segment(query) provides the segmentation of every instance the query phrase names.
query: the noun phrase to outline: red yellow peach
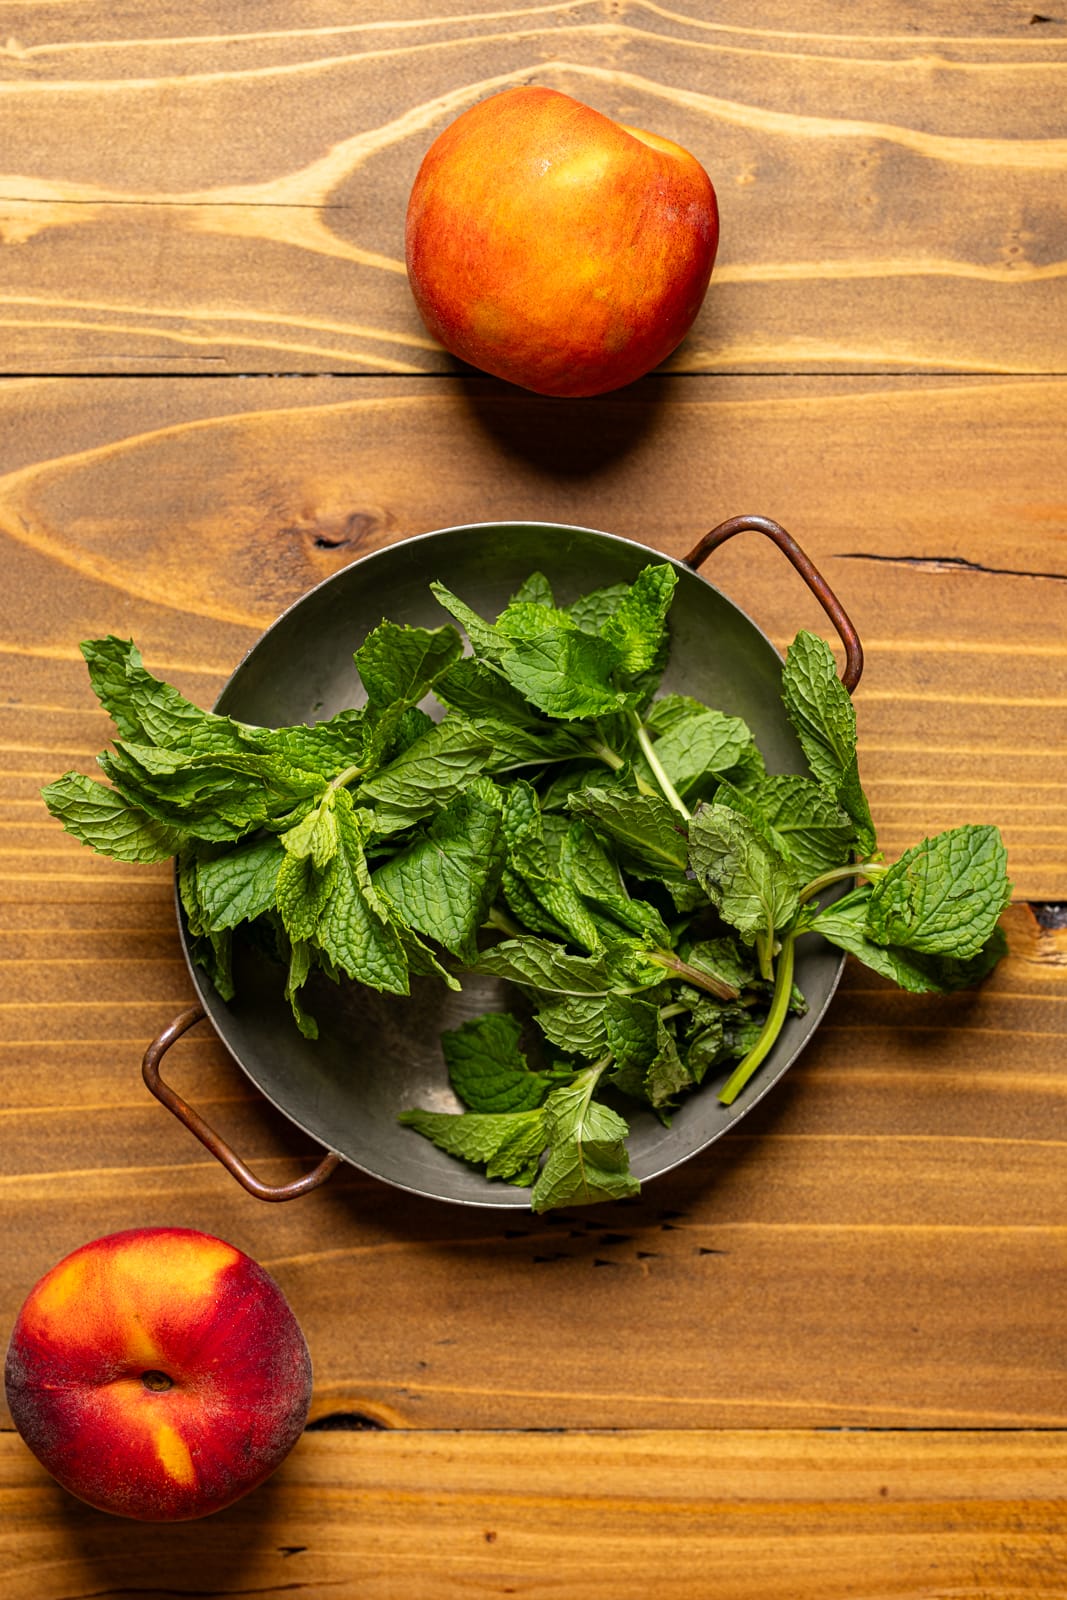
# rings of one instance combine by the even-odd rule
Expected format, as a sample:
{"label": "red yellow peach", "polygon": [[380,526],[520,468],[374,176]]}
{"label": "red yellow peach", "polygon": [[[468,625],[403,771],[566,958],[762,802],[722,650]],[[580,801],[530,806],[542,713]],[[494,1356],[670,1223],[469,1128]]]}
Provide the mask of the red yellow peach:
{"label": "red yellow peach", "polygon": [[14,1423],[33,1453],[64,1487],[92,1506],[131,1518],[166,1521],[200,1517],[233,1502],[265,1479],[292,1449],[304,1426],[311,1397],[311,1362],[303,1334],[280,1288],[260,1265],[230,1244],[189,1228],[148,1228],[114,1234],[85,1244],[56,1265],[33,1288],[18,1314],[6,1359],[6,1392]]}

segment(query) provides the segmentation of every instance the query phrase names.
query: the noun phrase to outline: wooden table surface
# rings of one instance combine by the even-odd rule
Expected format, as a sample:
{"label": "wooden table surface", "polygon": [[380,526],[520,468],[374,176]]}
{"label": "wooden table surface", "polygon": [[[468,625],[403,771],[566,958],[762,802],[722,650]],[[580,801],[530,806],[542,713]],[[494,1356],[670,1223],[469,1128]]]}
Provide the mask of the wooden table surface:
{"label": "wooden table surface", "polygon": [[[0,535],[3,561],[0,988],[2,1336],[35,1279],[82,1241],[134,1225],[192,1225],[232,1240],[275,1274],[305,1329],[317,1371],[311,1426],[273,1480],[225,1514],[177,1527],[138,1526],[88,1510],[55,1486],[4,1418],[0,1441],[0,1589],[6,1600],[285,1594],[413,1600],[459,1596],[989,1600],[1067,1595],[1064,1213],[1067,1065],[1067,314],[1067,9],[1033,0],[748,1],[279,0],[175,7],[158,0],[0,0]],[[597,526],[679,556],[715,521],[752,510],[778,518],[803,542],[855,617],[868,653],[857,701],[863,769],[887,851],[964,820],[1000,823],[1011,854],[1010,957],[979,994],[906,997],[852,964],[815,1041],[776,1092],[705,1157],[650,1185],[637,1203],[545,1216],[451,1208],[396,1193],[346,1166],[323,1191],[273,1208],[248,1198],[141,1086],[143,1047],[190,999],[166,868],[123,868],[75,845],[43,811],[38,788],[70,766],[90,771],[109,727],[90,694],[77,643],[93,633],[133,635],[152,668],[207,705],[264,626],[310,585],[373,550],[436,526],[524,517]],[[421,330],[402,267],[403,208],[421,154],[450,118],[500,86],[546,83],[690,147],[714,177],[723,216],[719,263],[696,327],[663,371],[598,401],[548,401],[461,370]],[[315,1156],[202,1027],[173,1050],[169,1074],[270,1181],[296,1176]],[[714,580],[778,642],[826,621],[775,552],[737,541],[715,558]]]}

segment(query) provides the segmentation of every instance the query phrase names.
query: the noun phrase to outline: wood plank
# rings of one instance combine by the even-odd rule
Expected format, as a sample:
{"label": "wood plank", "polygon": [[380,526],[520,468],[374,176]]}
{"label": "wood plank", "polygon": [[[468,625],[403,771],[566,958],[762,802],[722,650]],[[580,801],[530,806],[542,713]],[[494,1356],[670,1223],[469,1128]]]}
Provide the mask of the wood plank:
{"label": "wood plank", "polygon": [[255,1594],[277,1600],[296,1589],[366,1600],[442,1600],[458,1594],[520,1594],[534,1600],[575,1593],[613,1600],[711,1595],[720,1600],[840,1600],[861,1595],[888,1600],[1018,1600],[1062,1600],[1067,1544],[1063,1488],[1066,1446],[1060,1434],[693,1432],[560,1435],[378,1433],[306,1435],[269,1483],[230,1509],[204,1521],[169,1526],[129,1524],[83,1507],[52,1484],[15,1436],[0,1435],[0,1572],[8,1600],[86,1600],[95,1595]]}
{"label": "wood plank", "polygon": [[[396,538],[455,523],[524,517],[597,526],[682,556],[706,527],[743,509],[773,514],[802,540],[848,607],[867,645],[867,669],[857,697],[864,774],[887,849],[897,851],[924,834],[965,821],[997,821],[1006,833],[1017,897],[1052,900],[1064,896],[1067,666],[1063,621],[1067,558],[1060,533],[1067,497],[1062,428],[1067,392],[1062,380],[801,379],[654,379],[598,403],[553,404],[472,381],[459,392],[424,379],[249,381],[55,380],[0,388],[0,527],[9,592],[0,654],[10,689],[0,713],[6,768],[0,793],[0,848],[24,885],[144,886],[161,879],[96,861],[58,833],[35,806],[38,787],[67,766],[89,771],[109,727],[90,699],[76,642],[94,633],[134,634],[153,669],[207,704],[265,625],[313,583]],[[798,626],[826,630],[821,612],[775,553],[739,539],[718,554],[707,574],[784,646]]]}
{"label": "wood plank", "polygon": [[[325,1190],[283,1207],[253,1203],[143,1091],[136,1066],[145,1044],[189,997],[168,960],[144,961],[138,931],[103,931],[97,957],[7,963],[0,1017],[0,1099],[4,1137],[0,1224],[12,1245],[0,1265],[0,1306],[9,1322],[34,1280],[84,1239],[135,1224],[201,1226],[259,1257],[287,1292],[315,1353],[317,1416],[348,1410],[405,1427],[1008,1426],[1063,1426],[1064,1073],[1067,933],[1044,930],[1020,907],[1008,919],[1013,956],[980,994],[949,1001],[903,995],[853,968],[811,1048],[774,1093],[706,1156],[649,1185],[639,1201],[536,1217],[435,1204],[402,1195],[345,1167]],[[307,1167],[313,1147],[254,1095],[219,1045],[201,1028],[169,1057],[168,1076],[228,1135],[257,1171],[278,1181]]]}
{"label": "wood plank", "polygon": [[680,372],[906,370],[1064,372],[1064,140],[1055,136],[1067,78],[1067,42],[1059,19],[1034,26],[1030,7],[875,4],[843,14],[820,0],[763,10],[755,27],[743,6],[667,8],[640,2],[477,6],[458,0],[400,8],[381,0],[352,13],[342,6],[196,7],[195,21],[166,7],[17,6],[8,1],[0,68],[5,143],[0,192],[2,370],[9,372],[448,372],[456,368],[421,328],[403,273],[403,216],[423,151],[448,121],[481,96],[531,80],[564,90],[618,118],[679,140],[703,160],[719,190],[724,229],[714,284],[694,330],[669,365]]}

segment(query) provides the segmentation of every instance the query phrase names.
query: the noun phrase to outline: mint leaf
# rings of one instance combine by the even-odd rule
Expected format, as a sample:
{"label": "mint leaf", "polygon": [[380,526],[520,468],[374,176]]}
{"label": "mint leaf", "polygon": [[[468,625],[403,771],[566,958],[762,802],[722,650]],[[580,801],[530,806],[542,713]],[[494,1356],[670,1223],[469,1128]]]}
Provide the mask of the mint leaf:
{"label": "mint leaf", "polygon": [[203,935],[207,932],[208,920],[201,905],[198,889],[198,861],[193,849],[185,846],[180,852],[176,860],[178,893],[189,931],[194,936]]}
{"label": "mint leaf", "polygon": [[373,726],[363,710],[347,709],[325,721],[310,726],[302,724],[275,729],[260,730],[259,741],[264,749],[291,768],[313,773],[324,779],[332,778],[350,766],[363,764]]}
{"label": "mint leaf", "polygon": [[872,892],[871,885],[864,885],[819,911],[810,926],[813,930],[904,990],[913,993],[952,992],[976,987],[992,970],[1008,950],[1002,927],[997,926],[980,949],[967,959],[925,954],[900,946],[889,946],[874,942],[867,933],[867,915]]}
{"label": "mint leaf", "polygon": [[304,1008],[300,999],[300,992],[314,966],[313,954],[310,945],[302,941],[292,943],[286,982],[285,995],[290,1004],[293,1017],[298,1029],[303,1036],[312,1040],[317,1039],[319,1035],[317,1022]]}
{"label": "mint leaf", "polygon": [[427,694],[435,682],[462,654],[462,642],[455,629],[447,625],[433,630],[383,621],[367,637],[353,656],[372,708],[381,708],[396,702],[414,705]]}
{"label": "mint leaf", "polygon": [[552,1000],[539,1006],[534,1018],[548,1041],[569,1054],[592,1060],[602,1056],[610,1049],[606,1029],[606,1013],[614,997],[609,992],[592,996],[568,996]]}
{"label": "mint leaf", "polygon": [[627,895],[627,891],[619,867],[590,826],[578,817],[567,824],[560,843],[560,869],[577,890],[588,898],[611,903]]}
{"label": "mint leaf", "polygon": [[294,857],[310,858],[318,869],[324,868],[337,854],[339,838],[335,809],[335,790],[331,789],[323,797],[319,804],[307,812],[303,818],[280,835],[280,841],[287,854]]}
{"label": "mint leaf", "polygon": [[398,757],[434,726],[433,719],[422,708],[399,701],[380,709],[367,707],[367,729],[364,750],[357,764],[364,778]]}
{"label": "mint leaf", "polygon": [[402,920],[462,959],[469,960],[476,955],[475,934],[486,917],[499,888],[504,859],[500,800],[490,784],[472,786],[440,810],[416,841],[377,869],[372,880],[396,908]]}
{"label": "mint leaf", "polygon": [[282,846],[276,838],[270,837],[240,844],[217,857],[198,860],[196,868],[197,896],[205,924],[215,930],[231,928],[260,916],[275,904],[277,882],[283,859]]}
{"label": "mint leaf", "polygon": [[858,758],[854,757],[842,776],[837,792],[839,802],[854,822],[856,835],[856,848],[862,856],[870,856],[877,848],[876,832],[866,795],[859,775]]}
{"label": "mint leaf", "polygon": [[337,882],[337,865],[332,859],[322,868],[317,867],[311,857],[285,853],[275,883],[275,901],[286,932],[293,942],[309,941],[315,938],[320,920]]}
{"label": "mint leaf", "polygon": [[594,718],[631,704],[634,697],[617,688],[611,677],[623,658],[612,644],[573,628],[556,626],[531,637],[515,641],[499,655],[499,667],[514,688],[547,715],[565,720]]}
{"label": "mint leaf", "polygon": [[440,582],[432,582],[429,587],[436,599],[455,619],[464,629],[476,654],[494,662],[498,660],[501,651],[508,642],[493,625],[489,624]]}
{"label": "mint leaf", "polygon": [[645,711],[644,720],[647,728],[657,739],[676,732],[686,723],[700,718],[711,709],[698,699],[678,693],[666,693],[654,699]]}
{"label": "mint leaf", "polygon": [[403,922],[385,894],[375,885],[384,909],[392,918],[410,973],[417,976],[426,976],[438,979],[450,990],[459,992],[462,986],[457,977],[444,966],[427,943],[414,930]]}
{"label": "mint leaf", "polygon": [[435,683],[434,692],[448,706],[463,713],[493,747],[488,770],[499,772],[522,765],[531,765],[564,759],[587,748],[584,730],[552,722],[540,714],[500,673],[471,657],[466,657],[457,662]]}
{"label": "mint leaf", "polygon": [[545,722],[538,727],[524,726],[490,717],[478,717],[475,724],[478,732],[490,744],[492,753],[485,770],[493,773],[508,774],[520,768],[535,767],[566,760],[583,747],[566,725]]}
{"label": "mint leaf", "polygon": [[482,772],[491,754],[491,746],[473,725],[460,718],[449,718],[427,730],[390,763],[361,784],[359,792],[360,803],[374,803],[374,831],[381,836],[409,826],[450,802],[474,777]]}
{"label": "mint leaf", "polygon": [[613,977],[599,957],[586,957],[573,954],[547,939],[529,936],[519,939],[505,940],[480,954],[471,970],[532,988],[543,994],[579,996],[607,993],[614,985]]}
{"label": "mint leaf", "polygon": [[535,604],[543,607],[554,608],[555,603],[552,588],[546,576],[538,570],[528,576],[510,598],[509,606],[521,604]]}
{"label": "mint leaf", "polygon": [[512,601],[497,619],[496,629],[510,640],[530,639],[550,630],[572,629],[574,625],[566,612],[537,602],[521,601]]}
{"label": "mint leaf", "polygon": [[760,825],[779,852],[795,866],[804,879],[810,879],[829,869],[848,863],[856,829],[851,817],[826,790],[812,780],[793,775],[766,776],[745,790],[736,790],[724,783],[716,792],[716,801],[738,811]]}
{"label": "mint leaf", "polygon": [[903,946],[919,953],[967,960],[987,943],[1010,897],[1006,853],[999,831],[994,826],[966,826],[952,829],[911,848],[878,879],[871,892],[866,923],[867,935],[878,944]]}
{"label": "mint leaf", "polygon": [[757,783],[767,775],[765,763],[756,743],[753,739],[745,748],[736,764],[719,776],[737,789],[745,789]]}
{"label": "mint leaf", "polygon": [[526,837],[543,838],[543,819],[536,789],[526,780],[519,777],[501,790],[503,800],[502,827],[507,846],[510,851]]}
{"label": "mint leaf", "polygon": [[[503,791],[502,826],[507,849],[507,862],[502,877],[502,890],[506,905],[515,918],[533,933],[566,943],[569,936],[567,923],[557,919],[549,903],[552,895],[538,892],[554,875],[551,860],[545,843],[544,822],[535,788],[523,778],[508,785]],[[571,902],[561,898],[559,910],[565,915],[576,908]],[[528,883],[523,867],[531,872],[535,881]],[[592,938],[597,941],[596,929],[591,927]],[[580,915],[584,908],[577,908]]]}
{"label": "mint leaf", "polygon": [[656,756],[677,790],[683,797],[709,776],[724,775],[737,766],[751,743],[751,733],[742,719],[703,707],[676,696],[670,698],[676,707],[680,701],[686,708],[681,715],[668,715],[661,709],[657,720],[656,711],[664,702],[654,702],[645,718],[646,725],[655,732],[657,726],[664,728],[654,745]]}
{"label": "mint leaf", "polygon": [[233,977],[232,964],[232,935],[228,929],[190,936],[189,945],[191,960],[206,973],[221,999],[228,1001],[233,999],[236,992]]}
{"label": "mint leaf", "polygon": [[488,1013],[442,1034],[441,1041],[453,1090],[470,1109],[477,1112],[496,1113],[529,1110],[539,1107],[551,1087],[551,1079],[530,1069],[518,1043],[522,1025],[509,1013]]}
{"label": "mint leaf", "polygon": [[607,1002],[604,1015],[605,1032],[613,1059],[610,1080],[626,1093],[662,1112],[683,1090],[692,1087],[694,1079],[688,1067],[681,1059],[673,1032],[667,1025],[656,1003],[633,996],[613,995]]}
{"label": "mint leaf", "polygon": [[839,679],[832,651],[824,639],[804,630],[798,632],[788,650],[782,674],[782,692],[786,710],[817,781],[835,793],[856,753],[856,721],[854,704]]}
{"label": "mint leaf", "polygon": [[524,1187],[533,1183],[547,1137],[544,1111],[536,1109],[500,1114],[466,1113],[442,1113],[413,1109],[402,1112],[397,1120],[428,1138],[439,1148],[474,1165],[485,1165],[487,1178],[500,1178]]}
{"label": "mint leaf", "polygon": [[605,1005],[603,1019],[608,1048],[613,1058],[612,1081],[640,1097],[643,1093],[645,1073],[659,1050],[659,1012],[656,1005],[638,997],[616,995],[610,997]]}
{"label": "mint leaf", "polygon": [[631,586],[626,583],[618,583],[580,596],[566,608],[569,616],[575,626],[591,634],[599,635],[608,619],[615,613],[629,592]]}
{"label": "mint leaf", "polygon": [[174,794],[161,799],[137,764],[126,757],[120,748],[111,753],[104,752],[97,758],[101,769],[128,805],[151,819],[188,837],[215,843],[232,842],[268,821],[268,809],[261,784],[251,793],[248,782],[220,772],[197,774]]}
{"label": "mint leaf", "polygon": [[633,794],[632,776],[627,766],[614,770],[593,759],[577,759],[560,767],[554,776],[541,782],[540,789],[542,813],[567,812],[571,795],[591,786],[604,790],[614,789],[626,794]]}
{"label": "mint leaf", "polygon": [[666,644],[666,620],[677,582],[677,573],[671,565],[665,563],[644,568],[600,628],[600,637],[612,645],[618,653],[620,671],[631,677],[662,665]]}
{"label": "mint leaf", "polygon": [[158,680],[143,667],[142,656],[132,641],[109,636],[84,642],[80,648],[87,663],[91,685],[102,706],[110,714],[120,737],[138,742],[204,752],[238,751],[245,747],[245,734],[253,736],[257,730],[244,728],[228,718],[207,712],[192,704],[174,688]]}
{"label": "mint leaf", "polygon": [[48,811],[61,822],[67,832],[97,852],[125,862],[151,863],[165,860],[176,854],[185,836],[180,827],[157,820],[108,786],[75,772],[69,772],[42,789],[41,793]]}
{"label": "mint leaf", "polygon": [[695,1081],[687,1062],[683,1062],[673,1035],[660,1019],[657,1031],[657,1050],[645,1073],[644,1086],[644,1095],[653,1108],[662,1112],[676,1101],[679,1094],[692,1087]]}
{"label": "mint leaf", "polygon": [[640,877],[683,877],[688,865],[688,849],[685,825],[667,801],[656,796],[634,795],[601,788],[590,787],[573,793],[568,802],[571,814],[589,821],[596,832],[610,839],[623,858],[623,865]]}
{"label": "mint leaf", "polygon": [[700,806],[690,822],[690,859],[697,878],[726,922],[737,929],[750,942],[759,935],[769,936],[789,923],[798,910],[801,881],[793,868],[770,846],[748,820],[725,805],[709,804]]}
{"label": "mint leaf", "polygon": [[332,789],[326,792],[319,804],[307,813],[303,819],[280,836],[283,857],[275,882],[275,899],[284,927],[291,941],[298,942],[312,940],[337,878],[336,858],[340,847],[340,832],[335,808],[337,791]]}
{"label": "mint leaf", "polygon": [[737,1006],[722,1006],[718,1015],[711,1015],[703,1010],[695,1015],[694,1023],[687,1032],[682,1049],[685,1067],[693,1083],[700,1084],[708,1072],[729,1062],[743,1058],[755,1045],[762,1030],[762,1019]]}
{"label": "mint leaf", "polygon": [[[685,961],[719,979],[738,991],[744,989],[755,977],[754,965],[733,937],[719,937],[711,939],[697,941],[681,951]],[[713,1002],[717,1007],[720,1002]]]}
{"label": "mint leaf", "polygon": [[516,921],[531,933],[566,944],[568,937],[567,930],[552,917],[541,903],[520,874],[505,866],[501,881],[502,894],[507,909]]}
{"label": "mint leaf", "polygon": [[564,834],[560,857],[560,874],[576,891],[621,926],[655,947],[669,947],[672,939],[657,910],[647,902],[630,896],[619,868],[589,825],[576,818]]}
{"label": "mint leaf", "polygon": [[[691,1083],[700,1084],[709,1071],[735,1059],[743,1057],[756,1041],[763,1027],[760,1013],[752,1013],[741,1003],[716,1001],[704,993],[693,1001],[689,1019],[684,1025],[684,1036],[680,1042],[680,1056]],[[695,991],[686,996],[684,991],[676,991],[679,999],[694,997]]]}
{"label": "mint leaf", "polygon": [[509,869],[521,878],[526,888],[552,921],[564,929],[569,940],[591,954],[600,948],[601,940],[597,925],[577,892],[553,871],[544,838],[528,836],[518,842],[508,854]]}
{"label": "mint leaf", "polygon": [[363,849],[372,825],[369,813],[356,810],[348,791],[340,788],[335,795],[338,851],[328,870],[333,873],[328,896],[324,898],[314,937],[333,963],[348,976],[375,989],[402,994],[409,993],[408,966],[403,943],[384,903],[372,884]]}
{"label": "mint leaf", "polygon": [[789,648],[782,676],[782,694],[787,714],[795,730],[815,780],[837,797],[856,825],[858,850],[867,855],[875,848],[875,833],[868,805],[858,775],[855,708],[838,675],[832,650],[823,638],[801,630]]}
{"label": "mint leaf", "polygon": [[630,1173],[625,1140],[629,1131],[626,1121],[610,1108],[591,1098],[601,1074],[597,1066],[582,1072],[571,1085],[552,1090],[541,1109],[550,1150],[530,1196],[533,1211],[540,1213],[555,1207],[628,1197],[637,1193],[640,1186]]}
{"label": "mint leaf", "polygon": [[177,875],[179,896],[186,919],[191,960],[205,971],[222,999],[231,1000],[235,993],[232,974],[231,932],[227,929],[211,930],[198,894],[197,861],[192,851],[186,847],[179,854],[177,860]]}
{"label": "mint leaf", "polygon": [[434,684],[434,694],[447,705],[462,712],[473,720],[487,718],[514,723],[523,728],[546,728],[550,726],[540,714],[497,670],[474,657],[468,656],[457,660]]}
{"label": "mint leaf", "polygon": [[722,1016],[713,1016],[687,1030],[682,1049],[686,1069],[694,1083],[700,1084],[709,1071],[723,1060],[725,1033]]}
{"label": "mint leaf", "polygon": [[596,922],[581,898],[559,869],[559,845],[566,826],[563,819],[543,817],[534,787],[522,779],[505,789],[503,824],[508,853],[502,888],[510,910],[533,932],[569,941],[591,953],[600,948],[601,939]]}
{"label": "mint leaf", "polygon": [[[233,751],[213,752],[191,751],[122,739],[115,748],[127,762],[134,764],[142,781],[149,783],[160,796],[168,798],[208,793],[217,788],[235,788],[238,792],[260,790],[267,784],[282,802],[291,804],[293,799],[316,792],[321,786],[321,776],[291,766],[278,755],[247,748]],[[248,779],[261,780],[257,785],[249,784]]]}
{"label": "mint leaf", "polygon": [[121,740],[112,752],[104,752],[97,758],[101,769],[127,801],[155,820],[205,842],[227,842],[261,827],[321,792],[322,780],[318,775],[291,767],[282,758],[247,747],[215,754]]}

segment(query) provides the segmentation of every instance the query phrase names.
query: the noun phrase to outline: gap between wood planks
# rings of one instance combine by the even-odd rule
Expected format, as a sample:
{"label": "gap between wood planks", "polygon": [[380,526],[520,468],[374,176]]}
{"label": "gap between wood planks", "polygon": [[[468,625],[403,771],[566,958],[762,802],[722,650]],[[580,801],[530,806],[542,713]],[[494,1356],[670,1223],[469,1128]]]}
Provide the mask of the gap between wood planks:
{"label": "gap between wood planks", "polygon": [[[1067,1436],[1067,1426],[1052,1424],[921,1425],[893,1424],[798,1424],[743,1429],[707,1427],[689,1430],[668,1428],[611,1426],[505,1426],[496,1428],[482,1424],[475,1428],[395,1426],[388,1422],[361,1412],[339,1411],[316,1416],[305,1426],[304,1433],[394,1432],[398,1434],[461,1438],[472,1433],[502,1437],[569,1435],[608,1437],[645,1436],[656,1433],[687,1432],[711,1434],[722,1433],[830,1434],[951,1436],[955,1439],[994,1435],[1037,1434],[1051,1436]],[[12,1423],[0,1423],[0,1435],[18,1433]]]}
{"label": "gap between wood planks", "polygon": [[[165,372],[149,367],[139,370],[116,371],[112,369],[81,370],[58,368],[15,370],[0,372],[0,383],[33,380],[70,380],[145,381],[217,378],[235,380],[371,380],[455,382],[459,378],[485,374],[457,370],[397,372],[371,371],[356,366],[350,369],[258,370],[236,372],[232,370]],[[853,368],[828,365],[824,367],[740,369],[716,368],[678,372],[668,370],[647,375],[669,379],[673,382],[727,379],[768,380],[787,378],[824,379],[951,379],[973,384],[991,380],[1018,383],[1067,378],[1067,369],[1015,371],[882,365],[876,364]],[[220,355],[182,355],[153,354],[150,361],[221,362],[227,359]],[[141,353],[116,353],[107,357],[108,361],[143,359]],[[535,401],[547,398],[518,388],[513,393]]]}
{"label": "gap between wood planks", "polygon": [[[670,1432],[674,1429],[650,1429],[646,1427],[485,1427],[396,1427],[362,1411],[328,1411],[308,1423],[304,1433],[313,1434],[436,1434],[443,1438],[458,1437],[467,1434],[593,1434],[613,1438]],[[991,1434],[1067,1434],[1067,1428],[1053,1422],[1003,1422],[985,1427],[935,1426],[886,1422],[797,1422],[791,1426],[778,1422],[772,1427],[755,1427],[743,1431],[754,1434],[952,1434],[953,1439]],[[742,1431],[734,1427],[692,1429],[693,1434],[735,1434]],[[0,1429],[1,1433],[15,1429]]]}

